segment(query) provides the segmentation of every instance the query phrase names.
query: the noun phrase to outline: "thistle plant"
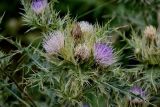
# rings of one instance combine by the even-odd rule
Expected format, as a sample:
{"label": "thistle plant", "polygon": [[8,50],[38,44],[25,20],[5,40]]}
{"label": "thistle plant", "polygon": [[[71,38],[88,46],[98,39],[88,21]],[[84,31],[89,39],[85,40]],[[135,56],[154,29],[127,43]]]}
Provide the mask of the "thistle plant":
{"label": "thistle plant", "polygon": [[[25,77],[27,89],[35,90],[34,86],[40,90],[36,93],[46,98],[45,99],[50,102],[45,104],[48,106],[67,107],[75,107],[79,106],[81,107],[85,104],[92,107],[103,106],[111,104],[114,102],[116,106],[116,100],[114,100],[110,97],[107,97],[112,93],[124,92],[112,83],[119,83],[118,79],[120,75],[120,65],[116,62],[118,62],[118,53],[114,48],[111,43],[108,43],[101,38],[107,39],[107,35],[105,33],[105,26],[100,27],[99,25],[90,24],[89,22],[85,21],[80,21],[72,20],[69,16],[61,18],[59,18],[58,14],[53,10],[54,0],[46,4],[46,0],[43,4],[43,0],[37,1],[28,2],[22,0],[26,12],[23,16],[24,22],[27,25],[31,26],[32,29],[35,28],[41,29],[43,36],[42,41],[40,47],[28,49],[27,56],[29,57],[32,63],[29,69],[28,76]],[[34,98],[37,106],[40,106],[38,99]],[[101,102],[100,99],[102,96],[105,100]],[[30,14],[34,14],[31,19]],[[27,7],[31,5],[31,9]]]}
{"label": "thistle plant", "polygon": [[[133,32],[131,39],[126,39],[134,52],[135,59],[138,60],[141,65],[136,67],[133,69],[125,68],[121,68],[121,64],[119,61],[121,51],[115,48],[108,36],[111,31],[115,31],[116,29],[109,27],[109,22],[103,26],[85,21],[72,20],[69,15],[63,17],[59,17],[59,13],[54,10],[54,6],[57,1],[37,0],[21,0],[24,7],[23,21],[25,25],[30,27],[29,31],[35,29],[39,29],[41,35],[40,42],[35,47],[32,43],[27,46],[22,46],[20,42],[10,40],[10,39],[4,37],[2,38],[16,47],[16,50],[12,51],[6,57],[4,53],[0,52],[0,62],[1,73],[4,74],[0,82],[8,85],[1,87],[7,89],[12,95],[8,95],[9,97],[13,95],[15,97],[17,102],[12,106],[41,107],[113,107],[131,107],[137,105],[141,107],[146,107],[150,104],[150,97],[155,96],[158,91],[159,87],[157,80],[159,81],[159,67],[160,63],[159,58],[159,37],[155,28],[151,26],[146,28],[140,37],[135,33]],[[12,58],[19,56],[19,61],[12,61]],[[6,92],[3,88],[2,92]],[[2,98],[6,98],[2,94]]]}
{"label": "thistle plant", "polygon": [[144,31],[143,33],[142,31],[142,36],[139,36],[134,32],[133,31],[132,38],[129,42],[129,43],[133,48],[134,46],[135,52],[134,50],[135,54],[135,57],[141,62],[146,63],[144,64],[158,65],[160,64],[159,55],[159,36],[156,30],[157,29],[152,26],[147,26]]}
{"label": "thistle plant", "polygon": [[[134,52],[130,54],[134,56],[135,57],[131,57],[134,59],[140,62],[138,63],[140,64],[134,65],[135,68],[128,70],[129,71],[131,70],[132,74],[130,80],[133,85],[137,85],[138,84],[143,87],[144,87],[144,90],[147,91],[149,98],[148,96],[148,100],[149,100],[155,97],[159,91],[159,86],[158,82],[160,75],[159,71],[160,69],[160,63],[159,56],[160,58],[159,51],[159,36],[158,32],[155,27],[151,26],[147,26],[143,31],[139,33],[137,33],[133,31],[132,34],[131,39],[127,39],[125,38],[130,47],[133,51]],[[147,95],[140,94],[140,92],[144,93],[140,87],[138,88],[136,87],[132,89],[131,92],[135,94],[135,90],[138,92],[139,89],[139,94],[142,98],[146,96]],[[141,99],[141,100],[136,99],[136,102],[134,101],[136,103],[142,103],[142,101],[144,105],[144,100]],[[147,106],[146,104],[145,106]]]}
{"label": "thistle plant", "polygon": [[[29,31],[37,28],[41,29],[42,31],[51,30],[51,32],[54,28],[54,30],[59,29],[61,29],[63,26],[66,20],[67,18],[68,20],[68,15],[64,16],[64,18],[62,19],[58,16],[58,12],[57,12],[54,10],[53,9],[55,2],[57,2],[56,0],[52,0],[49,4],[47,1],[48,0],[26,0],[28,1],[24,0],[21,0],[22,3],[24,7],[24,11],[27,13],[23,14],[22,12],[24,24],[30,26],[31,28],[30,27]],[[53,14],[50,14],[51,13]]]}
{"label": "thistle plant", "polygon": [[[49,39],[44,39],[43,47],[46,51],[48,55],[49,54],[52,56],[46,56],[50,63],[50,66],[54,66],[51,71],[49,68],[46,68],[48,72],[52,71],[52,73],[56,73],[54,77],[47,77],[53,79],[53,83],[51,83],[56,85],[51,85],[50,87],[52,89],[53,93],[55,93],[57,98],[57,102],[64,106],[82,106],[83,103],[86,102],[93,106],[89,101],[90,98],[89,98],[88,94],[94,92],[98,91],[97,95],[95,96],[106,96],[102,94],[108,94],[106,88],[105,84],[107,84],[108,78],[107,76],[111,75],[117,68],[115,67],[119,67],[113,64],[116,60],[115,51],[110,47],[106,44],[100,42],[93,33],[88,32],[86,35],[86,33],[82,33],[81,38],[85,38],[85,36],[92,36],[89,40],[83,39],[81,39],[79,43],[76,43],[76,41],[71,32],[73,28],[71,27],[72,23],[68,23],[68,27],[67,25],[62,32],[64,33],[57,33],[57,31],[54,32],[56,33],[52,33],[52,37],[49,37]],[[34,80],[32,78],[38,76],[34,76],[28,81],[30,81]],[[41,86],[43,87],[47,87],[49,88],[48,86]],[[36,73],[32,75],[37,75],[37,73]],[[54,54],[57,53],[59,54]],[[56,77],[58,76],[59,78]],[[56,80],[54,79],[57,78]],[[89,93],[87,92],[90,91]]]}

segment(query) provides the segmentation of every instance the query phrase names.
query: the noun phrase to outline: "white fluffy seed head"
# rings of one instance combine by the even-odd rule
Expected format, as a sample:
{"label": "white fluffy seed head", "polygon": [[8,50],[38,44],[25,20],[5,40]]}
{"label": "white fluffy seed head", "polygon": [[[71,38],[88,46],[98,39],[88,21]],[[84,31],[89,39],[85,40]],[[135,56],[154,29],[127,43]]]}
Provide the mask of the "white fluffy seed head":
{"label": "white fluffy seed head", "polygon": [[89,33],[93,32],[93,25],[86,21],[82,21],[78,22],[78,23],[81,29],[82,33],[88,32]]}
{"label": "white fluffy seed head", "polygon": [[90,52],[88,48],[85,44],[81,45],[83,44],[79,44],[75,49],[75,56],[83,60],[88,59],[90,54]]}
{"label": "white fluffy seed head", "polygon": [[44,39],[43,43],[43,47],[48,54],[58,54],[63,47],[64,47],[64,34],[62,32],[58,31],[54,31],[54,32],[49,33],[47,38]]}

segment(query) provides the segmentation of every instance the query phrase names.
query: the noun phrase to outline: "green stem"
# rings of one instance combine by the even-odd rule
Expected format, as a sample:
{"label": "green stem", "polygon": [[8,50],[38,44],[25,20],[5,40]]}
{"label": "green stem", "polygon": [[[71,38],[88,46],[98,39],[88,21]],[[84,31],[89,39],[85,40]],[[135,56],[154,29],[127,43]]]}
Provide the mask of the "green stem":
{"label": "green stem", "polygon": [[12,91],[8,88],[6,87],[7,90],[11,93],[20,101],[28,107],[30,107],[30,105],[25,101],[18,96]]}
{"label": "green stem", "polygon": [[27,92],[23,91],[23,90],[18,84],[16,81],[17,80],[14,80],[14,78],[5,72],[3,73],[13,82],[15,82],[14,83],[17,87],[21,93],[23,93],[32,104],[34,107],[37,107],[35,103]]}

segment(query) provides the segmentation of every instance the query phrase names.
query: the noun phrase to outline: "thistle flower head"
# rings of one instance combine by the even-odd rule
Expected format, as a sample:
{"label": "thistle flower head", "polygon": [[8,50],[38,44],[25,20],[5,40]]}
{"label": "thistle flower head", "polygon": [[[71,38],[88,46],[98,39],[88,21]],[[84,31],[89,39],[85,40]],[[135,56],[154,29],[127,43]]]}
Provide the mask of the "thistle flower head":
{"label": "thistle flower head", "polygon": [[77,24],[80,26],[82,33],[89,32],[93,32],[93,25],[86,21],[81,21]]}
{"label": "thistle flower head", "polygon": [[152,40],[156,39],[156,28],[155,28],[152,26],[147,26],[144,31],[144,34],[147,39]]}
{"label": "thistle flower head", "polygon": [[106,44],[102,43],[96,43],[94,47],[94,58],[97,63],[103,66],[108,66],[114,63],[114,60],[113,49]]}
{"label": "thistle flower head", "polygon": [[48,54],[58,54],[60,51],[64,46],[64,34],[62,32],[58,31],[53,31],[55,32],[49,33],[48,37],[49,36],[50,37],[45,38],[43,42],[43,47]]}
{"label": "thistle flower head", "polygon": [[89,59],[90,52],[88,48],[85,44],[81,45],[82,44],[78,45],[75,49],[75,56],[83,60],[87,59],[88,57]]}
{"label": "thistle flower head", "polygon": [[[143,91],[143,89],[137,86],[135,86],[131,88],[130,91],[132,93],[144,99],[145,99],[146,95],[145,91]],[[131,100],[131,102],[138,103],[143,102],[143,100],[139,98],[133,98],[135,99]]]}
{"label": "thistle flower head", "polygon": [[145,92],[141,89],[143,88],[137,87],[139,86],[135,86],[131,88],[130,91],[132,93],[136,95],[140,95],[142,98],[145,94]]}
{"label": "thistle flower head", "polygon": [[39,14],[43,12],[47,5],[47,0],[32,0],[32,2],[31,7],[33,11],[37,14]]}

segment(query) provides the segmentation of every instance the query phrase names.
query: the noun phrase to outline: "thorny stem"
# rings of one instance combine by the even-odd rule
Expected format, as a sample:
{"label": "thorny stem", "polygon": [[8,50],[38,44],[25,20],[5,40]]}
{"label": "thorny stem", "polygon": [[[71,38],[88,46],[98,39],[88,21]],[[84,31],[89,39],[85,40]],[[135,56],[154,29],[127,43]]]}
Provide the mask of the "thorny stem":
{"label": "thorny stem", "polygon": [[8,78],[9,76],[9,78],[13,83],[14,81],[15,86],[16,85],[20,92],[22,92],[28,99],[32,104],[34,107],[37,107],[35,103],[27,92],[23,91],[23,90],[14,79],[14,78],[5,72],[4,73]]}

